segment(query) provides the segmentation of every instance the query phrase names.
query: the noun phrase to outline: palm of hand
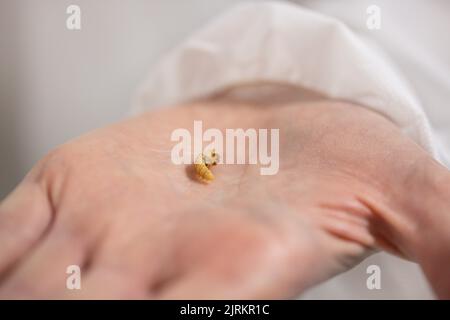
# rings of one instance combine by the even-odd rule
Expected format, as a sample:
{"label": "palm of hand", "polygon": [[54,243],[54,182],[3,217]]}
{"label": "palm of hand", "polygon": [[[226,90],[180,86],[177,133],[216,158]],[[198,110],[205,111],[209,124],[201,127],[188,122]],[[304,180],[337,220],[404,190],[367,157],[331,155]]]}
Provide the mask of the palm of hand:
{"label": "palm of hand", "polygon": [[[387,178],[391,169],[375,165],[386,158],[386,142],[383,135],[373,134],[366,129],[377,125],[384,129],[372,131],[391,135],[389,144],[403,143],[404,139],[387,120],[358,107],[324,103],[300,106],[285,106],[281,112],[270,109],[261,112],[250,106],[231,110],[219,104],[213,108],[201,105],[181,107],[143,116],[91,133],[64,146],[51,154],[36,167],[27,178],[30,189],[39,186],[32,210],[21,218],[30,225],[26,236],[17,233],[15,242],[3,253],[0,271],[8,270],[0,286],[0,294],[5,296],[99,298],[278,298],[291,297],[314,284],[351,267],[375,248],[380,246],[395,250],[379,233],[374,233],[372,221],[378,210],[369,204],[379,199],[379,187]],[[193,177],[190,167],[176,166],[170,162],[170,132],[175,128],[192,126],[192,122],[199,119],[214,127],[251,127],[280,128],[280,170],[276,176],[261,176],[256,165],[220,165],[215,168],[216,181],[208,185],[200,183]],[[66,290],[66,268],[70,265],[80,265],[82,270],[82,291]],[[217,119],[218,111],[231,116]],[[354,113],[343,112],[343,108],[350,108]]]}

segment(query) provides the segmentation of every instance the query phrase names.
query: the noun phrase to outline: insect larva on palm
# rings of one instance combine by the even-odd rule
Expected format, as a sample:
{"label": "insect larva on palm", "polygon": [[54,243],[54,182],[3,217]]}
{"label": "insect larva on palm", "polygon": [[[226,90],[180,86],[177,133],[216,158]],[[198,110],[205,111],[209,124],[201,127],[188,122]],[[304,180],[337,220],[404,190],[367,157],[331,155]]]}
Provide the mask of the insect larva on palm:
{"label": "insect larva on palm", "polygon": [[210,181],[214,180],[214,176],[211,171],[210,168],[211,166],[215,166],[219,160],[217,153],[213,149],[208,156],[203,154],[199,155],[196,160],[194,164],[195,170],[199,179],[206,182],[210,182]]}

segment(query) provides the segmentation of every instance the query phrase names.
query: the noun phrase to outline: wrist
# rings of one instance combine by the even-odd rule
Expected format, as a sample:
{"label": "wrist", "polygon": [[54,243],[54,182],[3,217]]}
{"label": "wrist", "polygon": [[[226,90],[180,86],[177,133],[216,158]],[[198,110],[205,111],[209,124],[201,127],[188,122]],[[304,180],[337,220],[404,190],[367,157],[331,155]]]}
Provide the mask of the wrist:
{"label": "wrist", "polygon": [[417,230],[415,237],[416,253],[416,259],[423,269],[438,297],[443,298],[450,298],[450,274],[449,270],[450,266],[450,174],[448,170],[431,160],[426,167],[422,195],[416,198],[411,209],[416,218],[418,223]]}
{"label": "wrist", "polygon": [[448,170],[426,156],[422,161],[417,162],[415,172],[411,174],[410,181],[404,185],[403,196],[398,213],[401,221],[405,222],[404,227],[401,231],[399,241],[400,245],[407,255],[419,263],[439,298],[450,298],[450,274],[449,270],[450,264],[450,174]]}

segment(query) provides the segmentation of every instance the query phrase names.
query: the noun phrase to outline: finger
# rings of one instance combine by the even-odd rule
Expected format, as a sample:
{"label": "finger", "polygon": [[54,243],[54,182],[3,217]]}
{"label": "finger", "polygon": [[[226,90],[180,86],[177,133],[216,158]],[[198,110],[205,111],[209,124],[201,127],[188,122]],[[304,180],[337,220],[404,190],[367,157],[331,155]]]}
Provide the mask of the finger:
{"label": "finger", "polygon": [[242,271],[232,277],[226,274],[226,272],[221,274],[211,270],[205,269],[200,269],[174,280],[154,297],[161,299],[243,299],[271,299],[290,298],[296,295],[299,290],[300,286],[297,286],[294,291],[294,282],[289,284],[286,280],[286,276],[272,269],[263,271],[259,270],[262,266],[254,266],[253,272]]}
{"label": "finger", "polygon": [[[151,288],[161,282],[172,272],[171,264],[166,262],[170,259],[170,242],[168,238],[167,223],[162,223],[153,215],[129,212],[123,220],[119,218],[114,223],[109,225],[106,233],[101,242],[95,246],[95,251],[91,252],[90,269],[84,272],[81,290],[66,292],[65,298],[76,299],[135,299],[148,298]],[[121,206],[116,206],[110,215],[121,217],[113,211],[120,210]]]}
{"label": "finger", "polygon": [[121,238],[120,233],[111,238],[112,241],[105,244],[95,255],[93,264],[103,269],[119,270],[125,274],[131,275],[136,278],[148,289],[156,285],[173,272],[173,266],[169,263],[170,257],[170,250],[168,241],[164,241],[156,236],[154,231],[150,229],[145,232],[148,234],[134,235],[133,237],[120,240],[116,238]]}
{"label": "finger", "polygon": [[0,277],[40,239],[51,222],[52,216],[51,206],[46,193],[41,185],[28,181],[23,181],[0,205]]}
{"label": "finger", "polygon": [[[92,259],[92,274],[89,274],[89,295],[100,296],[105,285],[101,283],[106,276],[116,278],[119,288],[129,285],[120,283],[121,278],[128,279],[131,286],[125,290],[125,295],[138,291],[148,296],[152,288],[159,285],[172,275],[177,267],[171,258],[171,243],[166,223],[162,223],[152,215],[141,216],[137,214],[128,216],[126,221],[120,221],[112,226],[108,231],[109,236],[105,238],[101,245],[97,249]],[[98,290],[94,287],[94,283],[99,285]],[[120,290],[116,293],[121,296]]]}
{"label": "finger", "polygon": [[81,286],[79,290],[67,290],[59,297],[63,299],[119,299],[144,299],[148,298],[148,289],[144,282],[140,279],[131,274],[125,273],[121,270],[102,266],[93,266],[81,279]]}
{"label": "finger", "polygon": [[22,259],[19,265],[12,271],[4,282],[0,289],[0,295],[9,298],[21,297],[22,298],[53,298],[57,297],[67,290],[68,267],[74,265],[79,266],[82,270],[86,262],[88,251],[87,246],[82,242],[81,238],[66,230],[58,226],[54,226],[47,236],[38,244],[34,251]]}
{"label": "finger", "polygon": [[[314,276],[311,272],[315,268],[310,268],[314,261],[308,249],[299,247],[291,250],[278,244],[264,242],[254,243],[246,241],[239,241],[239,248],[233,244],[229,247],[217,244],[217,251],[211,252],[207,260],[202,259],[201,263],[195,263],[187,270],[181,271],[179,275],[169,280],[156,294],[157,299],[268,299],[291,298],[307,287]],[[298,264],[301,259],[304,265]]]}

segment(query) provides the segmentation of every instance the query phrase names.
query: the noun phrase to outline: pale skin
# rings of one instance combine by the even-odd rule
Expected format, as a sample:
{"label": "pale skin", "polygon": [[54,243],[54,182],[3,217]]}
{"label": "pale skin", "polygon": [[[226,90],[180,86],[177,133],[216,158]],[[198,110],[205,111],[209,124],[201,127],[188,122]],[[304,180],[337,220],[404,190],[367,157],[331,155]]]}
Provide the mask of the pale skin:
{"label": "pale skin", "polygon": [[[438,298],[450,298],[450,274],[445,266],[450,266],[450,173],[385,118],[364,108],[346,103],[323,100],[314,102],[282,103],[266,106],[220,101],[205,101],[151,112],[87,134],[58,148],[42,160],[0,205],[0,298],[108,298],[151,299],[292,298],[312,286],[352,267],[377,249],[386,250],[420,263]],[[218,165],[212,169],[216,179],[210,184],[198,183],[189,166],[176,166],[170,160],[170,133],[177,128],[192,128],[193,120],[202,120],[205,128],[280,128],[280,167],[278,175],[260,176],[258,165]],[[66,290],[66,267],[78,264],[82,270],[82,290]]]}

